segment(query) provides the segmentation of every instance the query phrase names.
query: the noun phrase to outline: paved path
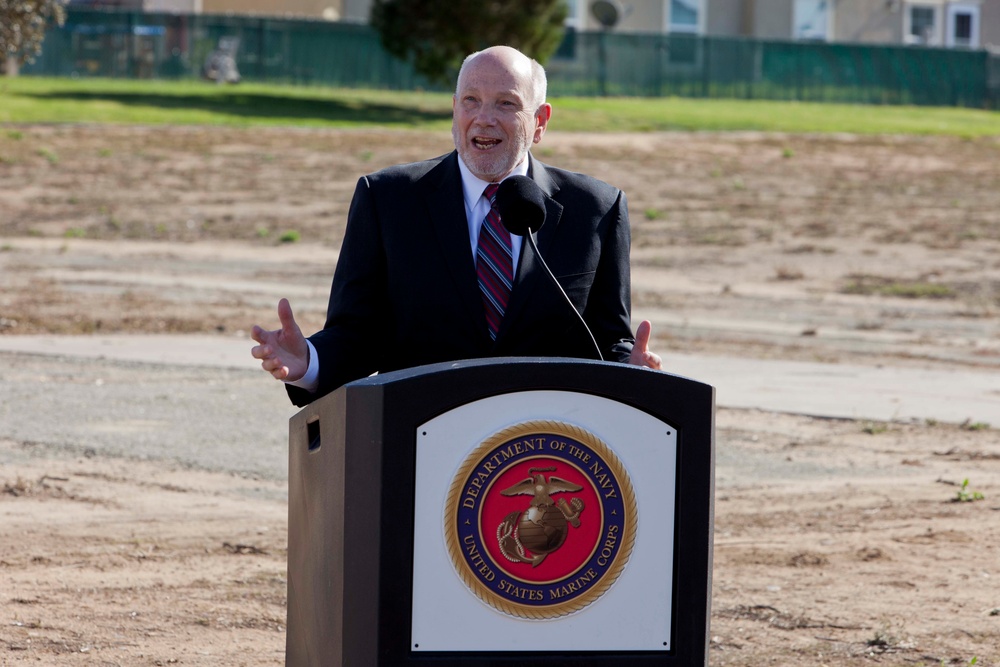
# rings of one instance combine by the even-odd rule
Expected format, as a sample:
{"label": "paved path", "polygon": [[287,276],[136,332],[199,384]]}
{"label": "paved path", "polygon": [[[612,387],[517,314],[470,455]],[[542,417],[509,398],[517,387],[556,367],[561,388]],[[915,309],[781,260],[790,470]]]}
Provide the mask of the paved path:
{"label": "paved path", "polygon": [[[673,354],[667,360],[671,371],[716,386],[719,407],[749,408],[826,417],[876,420],[913,419],[958,423],[968,420],[1000,426],[1000,374],[967,370],[939,370],[731,358],[714,356]],[[253,343],[247,338],[200,335],[164,336],[158,335],[106,336],[0,336],[0,352],[40,354],[85,359],[100,359],[208,368],[253,370],[259,368],[248,352]]]}

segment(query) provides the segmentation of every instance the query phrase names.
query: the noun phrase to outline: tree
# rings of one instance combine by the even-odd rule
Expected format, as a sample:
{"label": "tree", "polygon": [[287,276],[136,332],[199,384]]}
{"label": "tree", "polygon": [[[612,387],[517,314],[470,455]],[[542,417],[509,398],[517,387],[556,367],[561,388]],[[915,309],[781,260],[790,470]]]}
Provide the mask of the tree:
{"label": "tree", "polygon": [[563,24],[568,12],[566,0],[374,0],[370,22],[380,34],[383,45],[391,54],[403,60],[411,60],[418,72],[436,82],[446,82],[468,54],[493,45],[510,45],[542,63],[558,48],[564,33]]}
{"label": "tree", "polygon": [[53,22],[62,25],[65,20],[64,0],[0,0],[0,63],[4,63],[7,76],[16,76],[21,65],[27,62],[32,62],[40,52],[47,27]]}

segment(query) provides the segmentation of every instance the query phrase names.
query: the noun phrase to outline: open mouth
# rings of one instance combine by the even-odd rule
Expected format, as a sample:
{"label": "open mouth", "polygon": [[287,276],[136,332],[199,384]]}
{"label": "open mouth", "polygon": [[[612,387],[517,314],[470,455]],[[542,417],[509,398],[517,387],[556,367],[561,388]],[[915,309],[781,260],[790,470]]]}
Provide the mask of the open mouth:
{"label": "open mouth", "polygon": [[501,143],[501,140],[492,138],[482,137],[476,137],[471,141],[474,147],[480,150],[489,150],[497,146]]}

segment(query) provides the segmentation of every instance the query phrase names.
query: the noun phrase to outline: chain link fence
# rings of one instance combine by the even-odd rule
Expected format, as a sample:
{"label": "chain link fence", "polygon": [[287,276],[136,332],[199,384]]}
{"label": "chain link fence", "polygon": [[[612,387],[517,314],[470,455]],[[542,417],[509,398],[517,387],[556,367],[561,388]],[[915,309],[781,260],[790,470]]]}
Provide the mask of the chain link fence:
{"label": "chain link fence", "polygon": [[[551,95],[663,97],[668,96],[791,100],[877,104],[902,104],[996,108],[1000,102],[1000,55],[988,51],[732,39],[681,34],[647,35],[570,31],[547,66]],[[23,74],[82,77],[174,78],[206,78],[403,90],[444,88],[418,75],[409,63],[396,60],[384,50],[376,32],[368,26],[346,23],[238,16],[186,15],[70,10],[65,25],[48,31],[41,58],[23,69]],[[210,65],[228,57],[225,77]]]}

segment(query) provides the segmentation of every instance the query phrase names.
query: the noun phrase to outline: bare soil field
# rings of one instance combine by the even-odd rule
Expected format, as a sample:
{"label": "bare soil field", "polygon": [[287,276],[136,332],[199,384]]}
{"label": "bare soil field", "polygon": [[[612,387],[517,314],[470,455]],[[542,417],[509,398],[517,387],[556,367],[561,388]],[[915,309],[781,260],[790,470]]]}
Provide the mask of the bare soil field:
{"label": "bare soil field", "polygon": [[[535,153],[545,162],[598,176],[626,190],[633,222],[633,311],[654,323],[655,346],[669,370],[671,352],[882,365],[959,368],[972,373],[997,372],[1000,359],[1000,139],[714,134],[585,135],[550,132]],[[357,177],[386,165],[438,155],[451,149],[448,133],[148,127],[10,126],[0,128],[0,334],[205,333],[239,335],[255,323],[274,325],[274,302],[287,295],[307,332],[320,326],[350,199]],[[712,665],[1000,665],[1000,425],[922,421],[875,423],[720,408],[717,417],[718,478],[710,661]],[[287,483],[63,450],[9,438],[0,429],[0,664],[205,665],[283,664],[287,506],[279,500]]]}

